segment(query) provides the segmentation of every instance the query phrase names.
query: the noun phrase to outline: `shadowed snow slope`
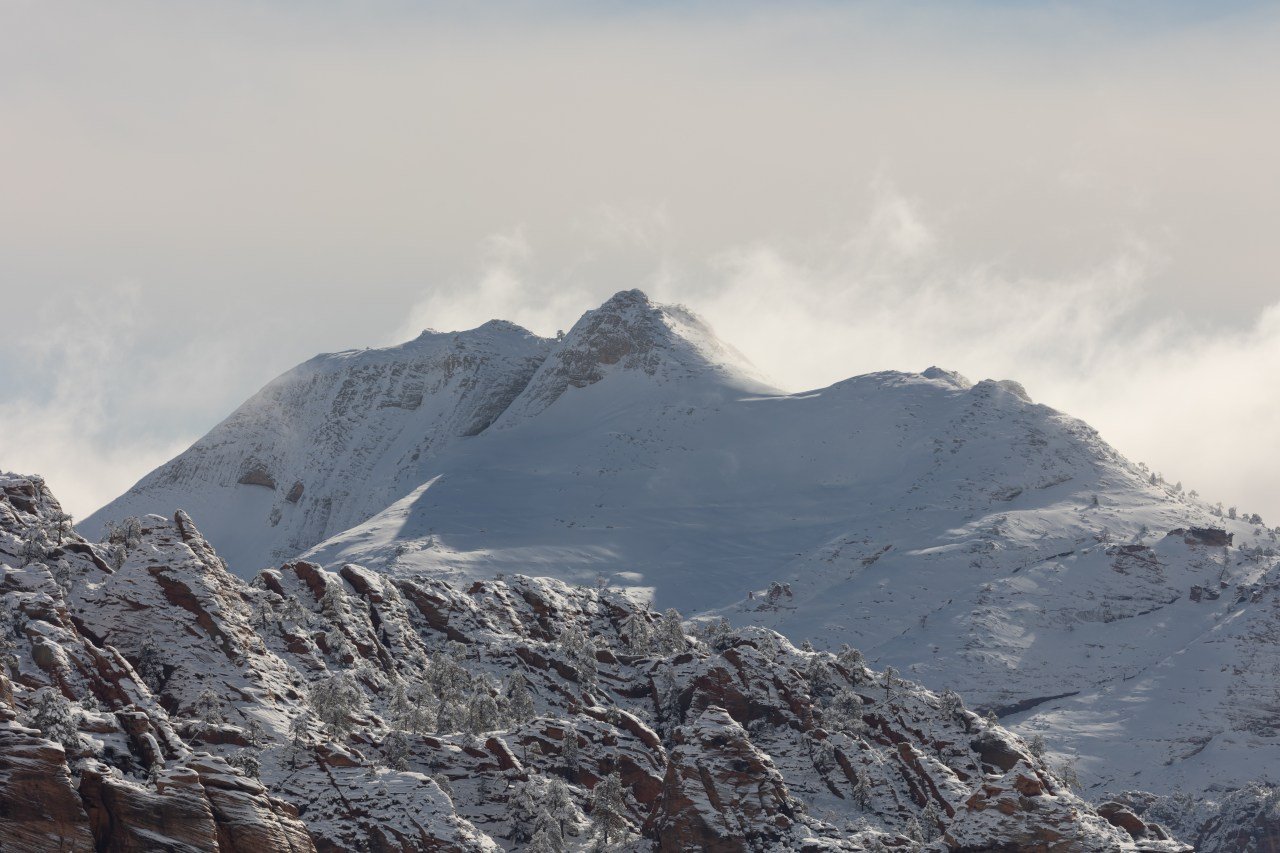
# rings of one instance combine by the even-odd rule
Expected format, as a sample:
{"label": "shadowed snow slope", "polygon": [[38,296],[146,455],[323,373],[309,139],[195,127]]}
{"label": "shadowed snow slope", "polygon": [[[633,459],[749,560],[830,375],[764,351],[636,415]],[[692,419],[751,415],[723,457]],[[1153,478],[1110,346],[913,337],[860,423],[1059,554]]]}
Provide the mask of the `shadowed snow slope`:
{"label": "shadowed snow slope", "polygon": [[546,356],[550,343],[513,324],[495,320],[469,332],[424,334],[409,343],[386,349],[351,351],[318,356],[274,380],[188,450],[151,473],[129,491],[89,517],[81,526],[90,536],[100,534],[106,522],[182,506],[199,516],[233,568],[244,575],[296,553],[371,516],[422,482],[428,460],[452,442],[483,432],[507,407]]}

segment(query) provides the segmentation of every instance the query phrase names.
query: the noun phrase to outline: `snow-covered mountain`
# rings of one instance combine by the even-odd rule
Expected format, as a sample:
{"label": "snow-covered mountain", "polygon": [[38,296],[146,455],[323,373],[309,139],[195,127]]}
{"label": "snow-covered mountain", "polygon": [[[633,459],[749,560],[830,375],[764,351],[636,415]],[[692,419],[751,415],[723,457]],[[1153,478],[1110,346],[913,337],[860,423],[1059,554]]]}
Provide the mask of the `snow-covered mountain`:
{"label": "snow-covered mountain", "polygon": [[[937,691],[950,686],[1028,735],[1041,734],[1058,761],[1075,760],[1092,793],[1143,788],[1168,796],[1183,791],[1205,803],[1257,780],[1272,782],[1277,760],[1275,675],[1280,673],[1280,606],[1273,531],[1256,519],[1229,518],[1120,456],[1084,423],[1033,402],[1015,381],[970,382],[945,370],[867,375],[799,395],[773,391],[697,318],[628,290],[587,315],[559,342],[537,343],[538,365],[476,436],[444,442],[398,483],[399,499],[379,507],[361,504],[362,520],[310,548],[305,558],[334,570],[353,562],[396,576],[429,576],[464,582],[522,573],[608,586],[701,617],[724,615],[739,624],[764,624],[829,649],[850,642],[880,666],[892,665]],[[171,511],[161,500],[221,519],[245,489],[191,479],[163,494],[144,482],[124,499],[132,512]],[[207,524],[214,545],[251,550],[256,544]],[[358,444],[340,449],[371,468],[383,461],[378,448]],[[258,550],[237,571],[274,561]],[[270,523],[265,504],[253,524]]]}
{"label": "snow-covered mountain", "polygon": [[955,694],[936,695],[888,671],[875,672],[851,649],[836,655],[797,648],[772,631],[714,625],[700,637],[688,637],[677,613],[655,614],[624,595],[523,577],[458,586],[427,576],[386,577],[351,564],[334,574],[301,560],[261,573],[251,585],[229,573],[188,515],[151,516],[116,531],[110,544],[94,545],[77,536],[39,479],[0,475],[0,848],[17,853],[57,850],[280,851],[725,851],[1044,851],[1186,853],[1190,848],[1138,813],[1159,806],[1136,797],[1092,807],[1075,795],[1033,745],[966,709]]}
{"label": "snow-covered mountain", "polygon": [[550,343],[509,322],[495,321],[459,334],[427,332],[404,345],[383,349],[347,351],[316,357],[278,377],[182,454],[154,471],[80,525],[88,535],[101,535],[105,522],[181,506],[199,516],[231,565],[244,576],[295,554],[362,521],[418,486],[429,474],[429,460],[453,442],[482,433],[524,388],[549,351]]}

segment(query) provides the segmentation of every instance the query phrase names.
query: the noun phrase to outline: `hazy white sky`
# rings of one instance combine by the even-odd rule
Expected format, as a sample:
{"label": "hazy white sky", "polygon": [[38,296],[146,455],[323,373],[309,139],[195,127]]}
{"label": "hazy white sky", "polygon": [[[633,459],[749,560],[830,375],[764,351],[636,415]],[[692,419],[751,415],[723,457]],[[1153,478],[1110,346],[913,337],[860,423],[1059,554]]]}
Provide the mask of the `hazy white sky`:
{"label": "hazy white sky", "polygon": [[398,341],[424,328],[468,327],[498,315],[550,334],[617,290],[635,286],[694,307],[784,388],[816,387],[867,370],[945,365],[973,377],[1019,378],[1035,398],[1087,419],[1122,451],[1205,493],[1278,522],[1280,326],[1280,16],[1273,6],[1232,3],[1036,4],[998,2],[727,4],[426,4],[402,2],[0,2],[0,468],[44,473],[75,515],[84,515],[191,442],[269,378],[317,352]]}

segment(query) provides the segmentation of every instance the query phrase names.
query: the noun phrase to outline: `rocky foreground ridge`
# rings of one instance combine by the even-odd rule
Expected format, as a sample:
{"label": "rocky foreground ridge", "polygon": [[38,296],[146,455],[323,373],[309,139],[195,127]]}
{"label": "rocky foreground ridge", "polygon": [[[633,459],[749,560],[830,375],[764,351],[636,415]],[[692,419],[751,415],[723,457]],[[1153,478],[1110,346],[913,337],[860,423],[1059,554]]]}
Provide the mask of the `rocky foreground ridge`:
{"label": "rocky foreground ridge", "polygon": [[1091,807],[1039,755],[1041,749],[965,708],[956,694],[937,695],[886,671],[872,671],[852,648],[834,654],[798,649],[774,631],[712,623],[692,637],[676,613],[654,614],[621,594],[521,576],[456,586],[429,577],[385,577],[350,564],[333,574],[305,561],[288,563],[246,582],[232,576],[186,514],[125,521],[100,545],[79,537],[39,479],[0,474],[0,651],[0,846],[5,850],[683,850],[1189,851],[1141,813],[1159,806],[1138,796]]}

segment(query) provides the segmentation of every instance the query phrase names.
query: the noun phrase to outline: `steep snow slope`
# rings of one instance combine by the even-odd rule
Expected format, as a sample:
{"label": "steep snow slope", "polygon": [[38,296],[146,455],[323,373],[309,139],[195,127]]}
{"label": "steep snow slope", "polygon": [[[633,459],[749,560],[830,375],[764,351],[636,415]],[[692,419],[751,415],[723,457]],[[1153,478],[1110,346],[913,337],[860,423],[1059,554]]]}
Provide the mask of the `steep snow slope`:
{"label": "steep snow slope", "polygon": [[99,535],[106,522],[184,507],[199,516],[235,570],[245,574],[294,554],[371,516],[422,482],[428,460],[453,441],[480,433],[496,419],[523,388],[546,355],[550,343],[510,323],[495,321],[465,333],[425,333],[409,343],[386,349],[350,351],[316,357],[274,380],[184,453],[147,475],[132,489],[92,515],[81,526],[88,535]]}

